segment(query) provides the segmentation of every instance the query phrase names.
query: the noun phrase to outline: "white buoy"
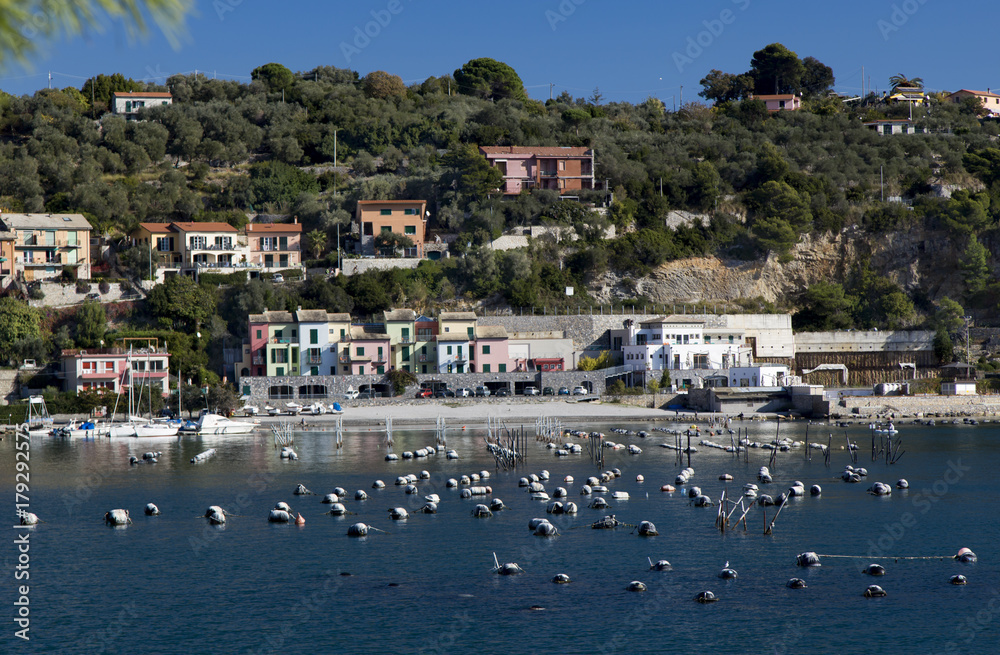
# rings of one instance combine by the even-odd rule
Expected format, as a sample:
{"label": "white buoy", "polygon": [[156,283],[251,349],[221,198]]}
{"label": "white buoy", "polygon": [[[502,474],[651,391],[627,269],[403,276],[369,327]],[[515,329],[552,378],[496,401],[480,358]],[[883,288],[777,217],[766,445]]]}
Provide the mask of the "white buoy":
{"label": "white buoy", "polygon": [[105,514],[105,522],[112,525],[126,525],[132,523],[127,509],[113,509]]}
{"label": "white buoy", "polygon": [[149,503],[145,506],[144,511],[145,515],[149,516],[153,516],[158,515],[161,513],[159,509],[154,503]]}
{"label": "white buoy", "polygon": [[215,455],[216,451],[213,447],[207,450],[194,456],[189,462],[193,464],[202,462]]}

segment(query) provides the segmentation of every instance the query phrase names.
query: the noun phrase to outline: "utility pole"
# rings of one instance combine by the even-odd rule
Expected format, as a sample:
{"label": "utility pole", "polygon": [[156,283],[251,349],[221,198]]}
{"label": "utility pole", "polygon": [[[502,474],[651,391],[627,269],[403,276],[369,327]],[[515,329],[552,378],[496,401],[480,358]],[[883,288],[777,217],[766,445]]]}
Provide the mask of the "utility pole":
{"label": "utility pole", "polygon": [[334,165],[336,168],[337,164],[337,136],[338,128],[334,128]]}
{"label": "utility pole", "polygon": [[679,100],[678,104],[682,109],[683,105],[683,85],[680,85],[679,92]]}
{"label": "utility pole", "polygon": [[881,198],[882,203],[885,201],[884,188],[884,174],[883,169],[884,167],[880,165],[880,176]]}
{"label": "utility pole", "polygon": [[553,88],[554,84],[553,83],[549,83],[550,89],[550,95],[549,100],[552,100],[553,98]]}
{"label": "utility pole", "polygon": [[970,362],[971,358],[970,351],[969,330],[970,322],[973,318],[970,316],[963,316],[963,320],[965,321],[966,335],[966,364],[967,378],[971,377],[970,368],[971,370]]}

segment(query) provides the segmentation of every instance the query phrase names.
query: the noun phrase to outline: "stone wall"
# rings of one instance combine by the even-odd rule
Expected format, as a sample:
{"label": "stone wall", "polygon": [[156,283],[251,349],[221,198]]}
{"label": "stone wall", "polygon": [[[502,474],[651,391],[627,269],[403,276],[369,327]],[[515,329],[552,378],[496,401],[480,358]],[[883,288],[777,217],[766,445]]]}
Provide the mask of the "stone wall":
{"label": "stone wall", "polygon": [[84,302],[88,293],[99,293],[101,302],[112,302],[120,300],[134,300],[142,297],[137,294],[129,295],[123,292],[118,283],[111,283],[108,293],[100,293],[99,286],[99,281],[89,281],[92,291],[83,293],[76,293],[76,283],[40,282],[40,287],[45,297],[40,300],[28,300],[31,307],[53,307],[74,305]]}
{"label": "stone wall", "polygon": [[915,396],[849,396],[840,400],[829,401],[829,415],[833,417],[872,416],[889,414],[914,416],[921,413],[925,416],[934,414],[968,416],[997,415],[1000,411],[1000,395],[950,396],[927,395]]}
{"label": "stone wall", "polygon": [[415,269],[423,259],[417,258],[366,258],[362,259],[344,259],[342,262],[343,266],[341,273],[348,276],[363,273],[372,270],[376,270],[381,271],[395,269]]}
{"label": "stone wall", "polygon": [[[605,378],[598,372],[569,371],[565,372],[527,372],[427,374],[417,375],[418,383],[407,388],[401,397],[413,398],[421,382],[434,380],[445,382],[449,389],[467,388],[472,389],[480,385],[494,388],[506,382],[511,392],[519,391],[525,386],[534,386],[540,391],[545,387],[552,387],[555,391],[564,386],[571,390],[576,386],[583,386],[590,389],[593,394],[602,395],[605,390]],[[310,385],[327,387],[327,396],[316,400],[341,400],[348,387],[358,389],[363,386],[374,385],[378,388],[383,387],[388,391],[390,384],[385,376],[371,375],[341,375],[329,376],[244,377],[240,381],[239,393],[245,393],[245,387],[249,387],[249,404],[261,406],[266,403],[284,403],[292,400],[305,404],[315,399],[300,397],[299,388]],[[269,399],[269,389],[274,386],[291,386],[292,398]]]}
{"label": "stone wall", "polygon": [[795,334],[796,353],[818,352],[822,353],[835,352],[851,353],[874,352],[906,352],[933,351],[934,332],[928,331],[831,331],[829,332],[800,332]]}

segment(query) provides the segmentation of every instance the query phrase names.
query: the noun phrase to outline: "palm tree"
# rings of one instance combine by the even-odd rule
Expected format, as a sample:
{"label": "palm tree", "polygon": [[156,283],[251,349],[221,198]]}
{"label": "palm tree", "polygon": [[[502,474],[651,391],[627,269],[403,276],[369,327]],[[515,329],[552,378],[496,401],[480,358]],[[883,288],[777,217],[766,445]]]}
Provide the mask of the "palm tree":
{"label": "palm tree", "polygon": [[102,17],[121,19],[131,34],[145,33],[147,14],[160,27],[173,45],[178,46],[184,18],[193,5],[192,0],[47,0],[40,3],[36,0],[8,0],[0,13],[0,70],[9,68],[13,60],[25,64],[42,45],[42,39],[63,35],[70,37],[80,34],[89,29],[100,30]]}
{"label": "palm tree", "polygon": [[924,85],[923,79],[919,77],[909,78],[902,74],[897,74],[889,78],[890,83],[892,86],[892,93],[895,93],[897,89],[901,87],[906,88],[915,88],[922,89]]}

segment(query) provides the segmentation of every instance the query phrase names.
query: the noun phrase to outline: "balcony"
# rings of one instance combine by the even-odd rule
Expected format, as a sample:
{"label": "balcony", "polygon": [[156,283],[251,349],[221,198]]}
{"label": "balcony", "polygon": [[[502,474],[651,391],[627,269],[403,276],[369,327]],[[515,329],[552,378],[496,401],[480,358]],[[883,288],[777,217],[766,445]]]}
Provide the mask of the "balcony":
{"label": "balcony", "polygon": [[260,366],[260,365],[264,365],[265,361],[263,356],[254,356],[252,359],[252,364]]}
{"label": "balcony", "polygon": [[422,354],[418,356],[418,362],[419,362],[423,363],[428,361],[428,356]]}
{"label": "balcony", "polygon": [[323,362],[322,355],[313,355],[307,354],[302,356],[302,361],[303,365],[321,365]]}
{"label": "balcony", "polygon": [[251,252],[297,252],[301,250],[300,244],[290,244],[282,248],[278,245],[261,246],[258,248],[251,248]]}
{"label": "balcony", "polygon": [[402,344],[412,344],[416,342],[412,336],[405,335],[401,337],[400,336],[399,343]]}
{"label": "balcony", "polygon": [[272,337],[268,342],[275,344],[293,344],[298,343],[297,339],[292,338],[276,337]]}

